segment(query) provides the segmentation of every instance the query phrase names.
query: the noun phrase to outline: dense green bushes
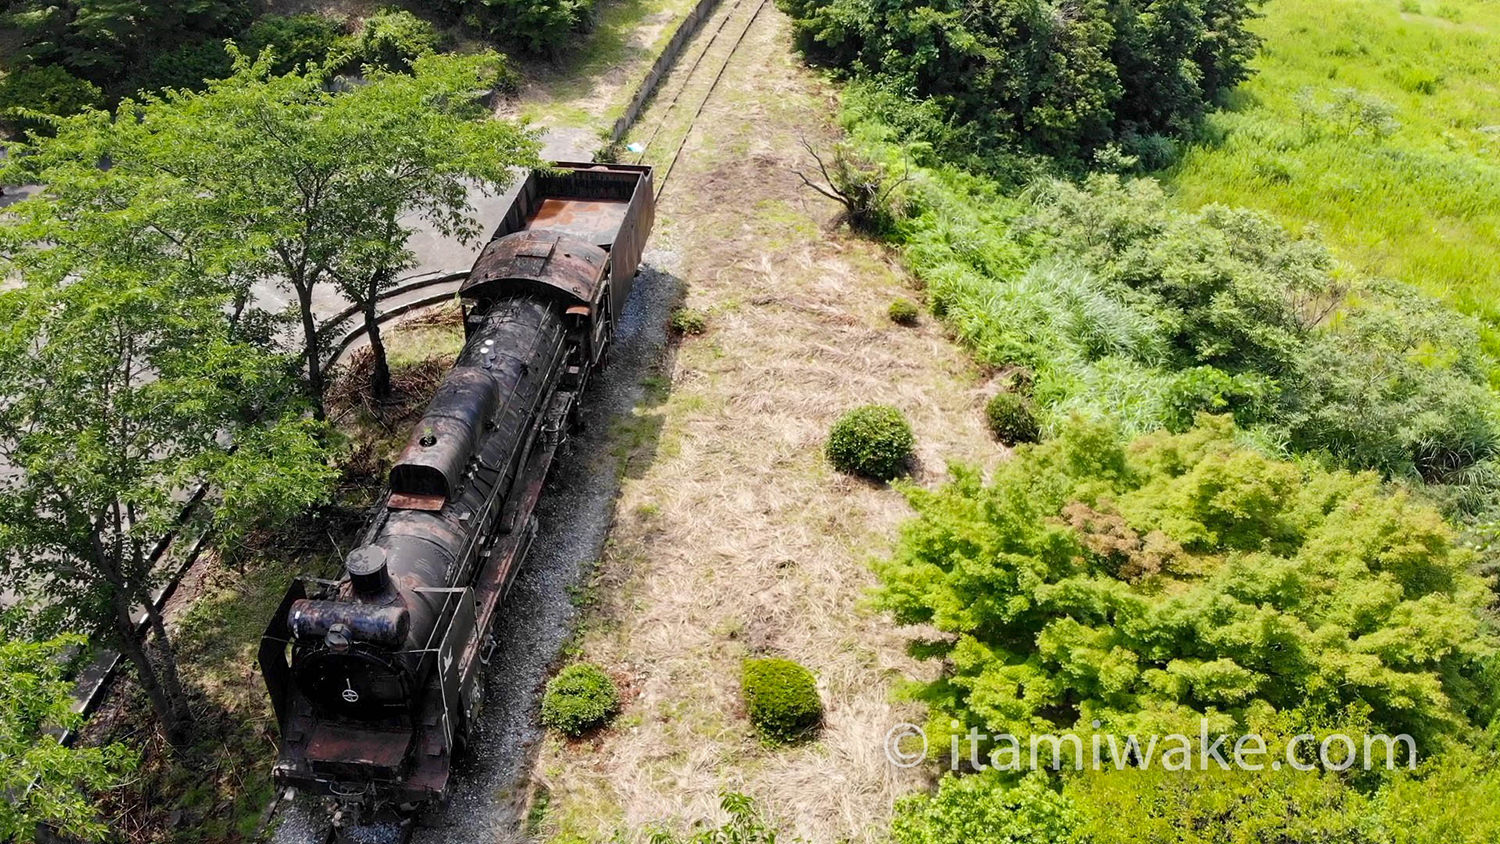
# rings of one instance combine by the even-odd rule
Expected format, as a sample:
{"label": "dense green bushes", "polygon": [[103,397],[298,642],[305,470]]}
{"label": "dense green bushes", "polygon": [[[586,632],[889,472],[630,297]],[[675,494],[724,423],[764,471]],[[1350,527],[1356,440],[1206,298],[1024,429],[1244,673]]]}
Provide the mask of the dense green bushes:
{"label": "dense green bushes", "polygon": [[1382,772],[1361,780],[1336,773],[1300,771],[1290,769],[1254,771],[1209,769],[1190,773],[1139,769],[1069,772],[1053,778],[1034,773],[1018,782],[992,771],[968,777],[945,777],[935,795],[910,797],[898,805],[892,831],[897,844],[1151,844],[1257,844],[1261,842],[1309,844],[1487,844],[1500,839],[1500,770],[1494,757],[1458,749],[1434,758],[1415,771]]}
{"label": "dense green bushes", "polygon": [[573,737],[577,737],[605,723],[618,712],[620,703],[618,691],[613,680],[598,666],[591,663],[576,663],[566,667],[548,682],[542,703],[541,718],[544,724]]}
{"label": "dense green bushes", "polygon": [[448,0],[462,15],[466,23],[494,37],[516,44],[534,53],[555,53],[577,33],[592,24],[595,0]]}
{"label": "dense green bushes", "polygon": [[21,114],[21,110],[61,116],[71,115],[102,104],[102,94],[99,88],[91,83],[73,76],[60,66],[48,66],[19,69],[6,74],[0,80],[0,130],[10,135],[18,135],[30,130],[44,130],[44,121]]}
{"label": "dense green bushes", "polygon": [[188,4],[157,0],[127,0],[105,3],[82,0],[21,0],[10,5],[4,19],[20,39],[20,47],[6,62],[10,69],[29,67],[60,67],[99,86],[112,96],[133,93],[135,79],[162,54],[208,39],[223,39],[244,30],[254,16],[253,4],[244,0],[205,0]]}
{"label": "dense green bushes", "polygon": [[883,481],[892,479],[905,472],[912,457],[915,440],[909,424],[898,409],[883,405],[868,405],[846,413],[833,425],[825,447],[825,454],[834,467],[840,471]]}
{"label": "dense green bushes", "polygon": [[[936,793],[904,801],[892,827],[898,844],[1353,842],[1357,844],[1476,844],[1500,839],[1500,756],[1494,752],[1500,673],[1491,571],[1432,507],[1470,518],[1495,518],[1500,437],[1492,360],[1480,349],[1480,326],[1401,285],[1364,276],[1334,258],[1315,229],[1220,205],[1178,212],[1156,183],[1098,176],[1070,184],[1047,177],[1083,162],[1111,171],[1164,168],[1226,80],[1181,73],[1195,33],[1211,33],[1206,66],[1244,72],[1244,7],[1071,5],[1051,19],[1027,5],[874,5],[864,0],[784,0],[806,52],[849,73],[844,120],[865,151],[919,166],[894,235],[934,310],[989,368],[1027,372],[1039,424],[1054,439],[1020,451],[988,484],[963,471],[948,489],[908,493],[919,512],[882,575],[881,602],[902,622],[935,626],[943,637],[914,644],[944,661],[944,675],[915,692],[929,707],[929,746],[946,761],[950,733],[1077,734],[1196,734],[1200,716],[1213,732],[1255,731],[1274,741],[1301,732],[1414,734],[1423,764],[1414,771],[1351,772],[1110,770],[1089,773],[947,775]],[[1405,38],[1466,59],[1440,68],[1357,31],[1329,45],[1288,26],[1270,64],[1301,56],[1299,86],[1258,85],[1246,108],[1213,116],[1214,140],[1193,155],[1217,160],[1234,191],[1274,197],[1277,210],[1314,208],[1338,244],[1372,265],[1436,267],[1443,284],[1406,273],[1402,280],[1458,292],[1469,309],[1492,316],[1483,236],[1494,173],[1459,159],[1492,151],[1470,87],[1441,109],[1412,116],[1346,79],[1345,64],[1383,64],[1383,79],[1424,98],[1442,94],[1444,70],[1476,82],[1484,35],[1456,42],[1413,22],[1425,9],[1369,6]],[[1420,151],[1402,139],[1407,119],[1427,124],[1435,149]],[[1361,6],[1314,6],[1322,18],[1359,18]],[[1293,116],[1280,125],[1247,116],[1275,109]],[[1361,198],[1399,196],[1402,207],[1373,207]],[[1156,432],[1122,447],[1119,435]]]}
{"label": "dense green bushes", "polygon": [[[272,67],[273,72],[283,74],[312,63],[325,64],[332,58],[335,63],[348,63],[355,39],[344,36],[344,27],[333,19],[317,14],[301,14],[290,16],[270,15],[260,18],[234,40],[243,52],[253,57],[268,49],[275,57]],[[223,38],[205,38],[151,54],[129,84],[132,89],[154,91],[172,88],[202,89],[206,81],[226,78],[232,71],[232,62]]]}
{"label": "dense green bushes", "polygon": [[1320,241],[1293,237],[1258,213],[1212,206],[1192,215],[1169,211],[1154,181],[1122,182],[1109,178],[1092,180],[1085,191],[1051,181],[1037,189],[1035,210],[1020,226],[1020,236],[1044,240],[1042,251],[1086,270],[1096,288],[1152,322],[1152,332],[1137,339],[1126,353],[1136,364],[1166,366],[1176,373],[1164,395],[1161,422],[1180,431],[1197,410],[1230,410],[1243,424],[1267,426],[1269,436],[1301,452],[1327,454],[1344,465],[1443,483],[1495,454],[1499,435],[1475,323],[1409,291],[1353,278],[1338,268]]}
{"label": "dense green bushes", "polygon": [[[798,45],[813,59],[831,64],[853,76],[931,103],[937,115],[921,119],[927,131],[939,126],[945,145],[956,149],[1017,148],[1083,162],[1112,143],[1129,155],[1151,154],[1164,146],[1163,136],[1181,136],[1192,130],[1210,103],[1244,77],[1258,41],[1243,25],[1252,14],[1248,0],[1053,3],[1048,0],[1004,0],[995,4],[962,0],[903,0],[884,4],[866,0],[781,0],[781,6],[793,19]],[[885,103],[904,115],[912,112],[893,98]]]}
{"label": "dense green bushes", "polygon": [[395,72],[409,72],[414,61],[422,56],[435,53],[442,40],[431,24],[404,10],[386,9],[366,19],[359,31],[342,45],[345,60],[351,64],[372,66]]}
{"label": "dense green bushes", "polygon": [[346,35],[344,22],[320,14],[268,15],[255,19],[253,6],[236,0],[209,0],[187,9],[154,0],[131,0],[103,5],[80,0],[53,5],[27,0],[14,4],[4,17],[20,36],[21,47],[4,61],[18,91],[12,101],[63,115],[82,102],[96,106],[144,91],[178,88],[201,89],[206,81],[228,76],[232,64],[223,42],[233,39],[242,51],[255,57],[268,48],[277,57],[272,69],[279,74],[314,62],[345,71],[368,65],[396,72],[408,72],[414,59],[438,50],[442,37],[431,23],[405,10],[385,8],[365,19],[354,34]]}
{"label": "dense green bushes", "polygon": [[912,795],[896,804],[891,838],[898,844],[1068,844],[1076,840],[1075,832],[1082,819],[1071,801],[1054,790],[1042,774],[1025,777],[1016,787],[1007,787],[1007,781],[992,772],[964,778],[943,778],[935,795]]}
{"label": "dense green bushes", "polygon": [[813,676],[806,668],[788,659],[746,659],[742,671],[742,691],[749,717],[762,737],[768,741],[783,743],[796,741],[806,737],[821,724],[823,709]]}
{"label": "dense green bushes", "polygon": [[[1058,773],[998,771],[945,776],[935,794],[911,797],[897,806],[892,835],[899,844],[1128,844],[1140,841],[1234,844],[1263,841],[1435,844],[1492,842],[1500,832],[1500,758],[1493,750],[1500,640],[1489,612],[1492,584],[1474,573],[1476,558],[1437,514],[1375,478],[1273,460],[1239,444],[1228,417],[1202,417],[1201,426],[1183,434],[1157,433],[1125,446],[1104,428],[1079,423],[1001,467],[989,486],[965,471],[946,489],[909,493],[919,513],[882,575],[881,601],[901,622],[930,624],[946,635],[922,650],[944,658],[949,670],[916,693],[931,706],[928,736],[936,755],[946,761],[950,735],[974,727],[989,735],[1012,734],[1027,748],[1031,734],[1077,734],[1088,749],[1091,735],[1190,736],[1195,756],[1200,717],[1212,735],[1257,734],[1269,748],[1260,769],[1170,768],[1162,758],[1138,768],[1104,750],[1100,768],[1073,770],[1069,760]],[[1398,752],[1390,770],[1379,743],[1369,772],[1302,770],[1266,761],[1284,759],[1290,736],[1411,734],[1421,765]],[[1011,763],[1029,769],[1026,750]]]}
{"label": "dense green bushes", "polygon": [[245,53],[256,57],[269,48],[275,57],[273,72],[285,73],[310,63],[325,63],[331,54],[337,52],[344,35],[344,27],[336,21],[319,14],[301,14],[289,16],[270,15],[257,20],[238,42]]}
{"label": "dense green bushes", "polygon": [[1266,707],[1332,715],[1365,706],[1371,726],[1427,741],[1488,724],[1496,709],[1495,660],[1500,638],[1482,615],[1492,598],[1487,582],[1469,572],[1476,561],[1438,514],[1402,493],[1387,492],[1377,478],[1276,461],[1238,444],[1228,417],[1203,417],[1202,426],[1183,434],[1158,433],[1124,448],[1106,428],[1078,423],[1002,467],[988,487],[966,471],[942,491],[909,493],[920,517],[907,528],[894,559],[882,569],[882,602],[902,624],[930,624],[948,636],[948,675],[924,691],[935,731],[945,734],[950,720],[1020,736],[1102,723],[1105,731],[1196,734],[1200,716],[1225,727],[1240,726]]}
{"label": "dense green bushes", "polygon": [[907,261],[926,282],[932,305],[989,366],[1021,366],[1035,373],[1034,395],[1042,427],[1055,427],[1072,414],[1109,420],[1128,431],[1185,430],[1198,412],[1229,413],[1267,448],[1319,455],[1338,465],[1451,487],[1467,510],[1482,507],[1491,493],[1500,428],[1474,321],[1401,287],[1354,277],[1312,236],[1294,237],[1258,213],[1212,206],[1191,214],[1170,209],[1155,181],[1096,176],[1081,186],[1042,179],[1019,200],[999,196],[992,186],[941,168],[923,171],[916,197],[921,211],[902,226]]}

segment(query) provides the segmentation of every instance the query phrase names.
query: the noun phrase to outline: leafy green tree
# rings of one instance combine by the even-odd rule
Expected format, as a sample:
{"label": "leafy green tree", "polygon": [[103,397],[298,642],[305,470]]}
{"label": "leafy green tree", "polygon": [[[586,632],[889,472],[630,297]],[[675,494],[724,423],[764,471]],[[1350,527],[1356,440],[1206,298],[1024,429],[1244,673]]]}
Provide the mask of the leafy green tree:
{"label": "leafy green tree", "polygon": [[1200,412],[1225,413],[1269,448],[1316,456],[1324,462],[1421,484],[1464,513],[1479,513],[1495,495],[1495,460],[1500,454],[1500,420],[1476,321],[1395,283],[1359,278],[1337,262],[1313,232],[1295,236],[1262,214],[1219,206],[1176,211],[1154,180],[1095,175],[1080,185],[1049,178],[1036,181],[1020,199],[997,198],[992,183],[943,169],[921,180],[918,215],[903,223],[909,261],[925,282],[934,309],[987,365],[1023,368],[1033,374],[1032,395],[1042,428],[1054,430],[1074,414],[1116,422],[1129,433],[1188,429]]}
{"label": "leafy green tree", "polygon": [[483,232],[467,201],[471,185],[494,191],[510,182],[513,167],[537,165],[535,141],[514,123],[490,119],[482,100],[506,71],[501,56],[486,53],[467,56],[427,56],[416,60],[409,76],[372,69],[367,82],[345,92],[330,92],[323,69],[275,76],[269,55],[254,60],[237,55],[234,72],[200,93],[175,92],[122,103],[121,110],[135,118],[113,122],[95,114],[59,122],[57,137],[26,149],[19,162],[32,180],[51,185],[60,179],[88,181],[81,171],[93,167],[106,150],[118,178],[136,187],[171,185],[171,190],[153,190],[155,215],[172,219],[173,234],[193,246],[202,260],[226,269],[243,284],[236,293],[239,308],[246,306],[249,278],[269,278],[289,291],[300,338],[298,345],[317,418],[323,418],[324,350],[333,327],[320,326],[313,295],[321,286],[334,285],[363,311],[376,356],[375,393],[388,393],[389,377],[376,318],[377,298],[414,259],[406,245],[416,219],[444,234],[469,239]]}
{"label": "leafy green tree", "polygon": [[1211,102],[1245,76],[1257,42],[1246,26],[1253,0],[1146,0],[1139,2],[1020,0],[981,3],[976,0],[782,0],[781,6],[792,18],[797,42],[811,59],[831,65],[852,76],[930,103],[940,115],[940,135],[963,139],[970,152],[986,147],[985,158],[997,165],[1006,160],[994,147],[1017,147],[1082,163],[1113,141],[1133,147],[1161,135],[1183,135],[1191,130]]}
{"label": "leafy green tree", "polygon": [[[130,169],[55,168],[59,182],[9,209],[0,237],[20,286],[0,293],[0,458],[11,470],[0,476],[0,571],[18,592],[36,597],[42,608],[29,622],[46,636],[63,629],[101,635],[130,660],[174,744],[187,740],[191,716],[168,632],[151,596],[161,577],[151,551],[179,522],[187,494],[203,484],[210,491],[187,530],[244,530],[247,525],[289,516],[322,499],[332,478],[320,426],[307,422],[288,358],[268,351],[265,326],[244,310],[245,282],[227,273],[200,230],[216,223],[212,197],[196,197],[201,204],[156,203],[179,194],[184,186],[170,178],[143,181]],[[136,615],[143,614],[153,635],[144,642],[136,634]],[[76,119],[107,125],[107,118],[94,113]]]}
{"label": "leafy green tree", "polygon": [[37,643],[11,639],[0,642],[0,675],[6,679],[0,686],[0,789],[8,798],[0,803],[0,836],[9,841],[32,842],[43,824],[70,838],[91,841],[103,840],[108,833],[89,794],[115,786],[135,765],[134,757],[122,746],[87,747],[65,746],[59,740],[61,730],[78,726],[81,717],[73,711],[72,685],[64,676],[70,652],[84,645],[82,637],[70,636]]}
{"label": "leafy green tree", "polygon": [[[516,167],[540,165],[535,141],[514,124],[492,119],[474,92],[494,85],[504,68],[497,56],[475,58],[429,57],[416,59],[409,74],[367,68],[367,83],[326,103],[323,118],[305,126],[312,147],[305,159],[324,164],[319,148],[343,152],[335,163],[342,172],[340,191],[325,198],[336,224],[325,236],[342,240],[332,244],[327,273],[343,296],[360,307],[373,354],[372,393],[379,400],[390,396],[390,373],[376,309],[379,298],[415,260],[407,246],[414,220],[422,220],[439,233],[466,241],[482,236],[493,221],[478,221],[467,201],[471,186],[495,192],[509,185]],[[326,133],[322,144],[311,135]]]}
{"label": "leafy green tree", "polygon": [[946,735],[950,721],[1019,736],[1088,726],[1094,720],[1119,733],[1195,733],[1200,716],[1227,727],[1244,724],[1257,707],[1336,714],[1353,705],[1368,707],[1370,723],[1384,731],[1425,740],[1462,735],[1490,722],[1497,708],[1493,678],[1500,639],[1484,612],[1492,598],[1487,581],[1471,573],[1475,558],[1438,514],[1402,493],[1385,490],[1376,475],[1337,472],[1277,461],[1235,444],[1235,430],[1226,417],[1203,417],[1200,427],[1183,434],[1155,434],[1123,447],[1107,429],[1076,423],[1051,442],[1022,450],[986,486],[968,471],[940,492],[908,492],[921,517],[907,528],[894,559],[882,568],[883,603],[904,624],[930,624],[946,636],[933,652],[943,654],[950,671],[925,687],[934,735]]}

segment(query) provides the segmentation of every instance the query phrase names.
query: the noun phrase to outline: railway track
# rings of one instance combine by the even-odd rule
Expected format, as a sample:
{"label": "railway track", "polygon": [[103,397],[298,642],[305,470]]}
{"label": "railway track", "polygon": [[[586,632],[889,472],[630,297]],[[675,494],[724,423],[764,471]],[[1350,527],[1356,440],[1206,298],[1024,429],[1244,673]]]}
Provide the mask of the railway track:
{"label": "railway track", "polygon": [[[686,99],[697,103],[681,132],[669,159],[664,164],[654,163],[663,172],[657,183],[657,200],[664,195],[671,176],[706,106],[712,99],[729,65],[770,0],[737,0],[714,28],[708,41],[685,72],[684,77],[637,156],[636,163],[643,163],[664,128],[670,125],[679,105]],[[719,43],[726,31],[733,32],[737,29],[733,42],[727,42],[727,50]],[[701,63],[712,53],[714,58],[700,75]],[[744,21],[737,28],[726,29],[736,18]],[[706,81],[707,87],[700,96],[692,96]],[[749,9],[748,18],[741,11]]]}

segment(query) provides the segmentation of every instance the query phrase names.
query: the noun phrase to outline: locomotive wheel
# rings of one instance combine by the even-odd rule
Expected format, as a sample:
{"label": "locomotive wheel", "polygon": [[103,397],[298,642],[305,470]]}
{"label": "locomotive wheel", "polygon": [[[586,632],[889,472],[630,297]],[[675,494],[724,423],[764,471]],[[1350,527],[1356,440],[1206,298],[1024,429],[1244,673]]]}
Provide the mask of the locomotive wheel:
{"label": "locomotive wheel", "polygon": [[453,753],[455,758],[468,753],[472,743],[477,723],[483,710],[485,686],[482,675],[478,679],[475,686],[475,699],[471,710],[462,717],[461,729],[456,732]]}

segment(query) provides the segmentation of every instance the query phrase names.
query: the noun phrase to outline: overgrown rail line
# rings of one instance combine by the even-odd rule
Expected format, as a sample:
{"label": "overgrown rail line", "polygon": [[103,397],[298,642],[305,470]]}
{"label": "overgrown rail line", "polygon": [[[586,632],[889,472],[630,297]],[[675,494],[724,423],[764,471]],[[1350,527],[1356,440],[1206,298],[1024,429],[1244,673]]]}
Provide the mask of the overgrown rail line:
{"label": "overgrown rail line", "polygon": [[[414,280],[388,291],[380,297],[379,302],[406,300],[381,312],[376,319],[377,325],[384,325],[408,314],[452,299],[458,282],[466,275],[466,271]],[[758,0],[754,11],[739,32],[726,55],[718,62],[709,86],[689,119],[656,187],[657,199],[664,194],[667,183],[706,106],[710,102],[728,67],[770,0]],[[651,144],[659,137],[684,94],[689,90],[700,67],[736,14],[754,0],[736,0],[735,4],[722,18],[702,50],[698,51],[662,115],[657,121],[634,163],[641,164]],[[350,330],[335,344],[325,368],[332,371],[367,333],[367,327],[360,325]],[[358,316],[359,308],[351,306],[325,322],[326,326],[336,326]],[[411,299],[405,298],[429,289],[437,290]]]}
{"label": "overgrown rail line", "polygon": [[[657,199],[664,195],[669,180],[687,142],[692,135],[697,122],[706,106],[711,99],[729,65],[769,0],[760,0],[754,12],[744,26],[722,62],[688,124],[657,186]],[[724,22],[747,1],[740,0]],[[684,89],[692,79],[684,80]],[[667,117],[664,113],[662,120],[663,125]]]}

